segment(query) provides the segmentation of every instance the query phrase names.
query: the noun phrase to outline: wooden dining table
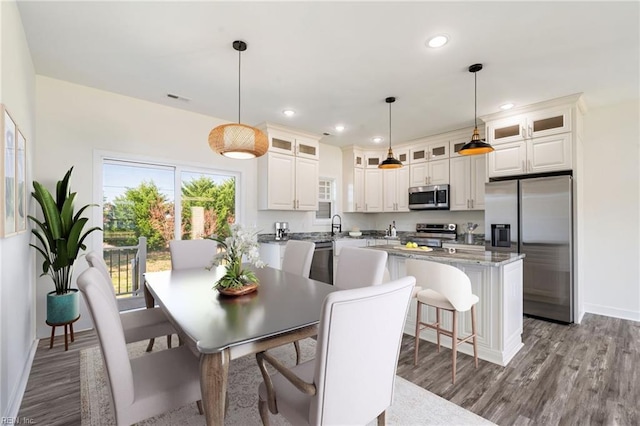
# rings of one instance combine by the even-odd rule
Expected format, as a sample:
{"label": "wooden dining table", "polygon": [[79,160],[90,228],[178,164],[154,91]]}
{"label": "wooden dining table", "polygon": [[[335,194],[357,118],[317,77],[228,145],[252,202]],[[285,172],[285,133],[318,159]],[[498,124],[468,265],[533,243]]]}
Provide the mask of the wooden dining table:
{"label": "wooden dining table", "polygon": [[233,297],[224,296],[214,289],[215,283],[224,273],[224,267],[219,267],[210,271],[202,268],[145,273],[147,305],[153,303],[151,297],[159,304],[186,344],[190,344],[200,359],[200,381],[204,411],[207,425],[224,425],[225,402],[228,380],[229,363],[234,359],[259,352],[317,334],[317,328],[324,299],[330,293],[337,290],[334,286],[269,267],[257,268],[247,265],[255,272],[260,284],[257,291],[243,296]]}

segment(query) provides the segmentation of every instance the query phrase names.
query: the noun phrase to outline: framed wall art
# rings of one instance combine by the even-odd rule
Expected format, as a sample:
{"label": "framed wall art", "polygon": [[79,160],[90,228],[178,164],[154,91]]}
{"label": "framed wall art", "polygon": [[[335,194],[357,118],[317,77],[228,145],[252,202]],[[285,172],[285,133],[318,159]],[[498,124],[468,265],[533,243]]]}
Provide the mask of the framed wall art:
{"label": "framed wall art", "polygon": [[15,192],[16,196],[15,203],[16,207],[15,211],[16,225],[16,230],[18,233],[26,231],[27,227],[27,201],[26,172],[26,139],[18,127],[15,135],[17,135],[16,152],[16,161],[15,165],[16,169],[16,181]]}
{"label": "framed wall art", "polygon": [[16,137],[17,130],[16,125],[3,104],[1,109],[2,125],[2,133],[1,168],[2,182],[0,185],[0,201],[1,205],[0,224],[0,237],[5,237],[13,235],[17,232],[16,225],[16,145],[17,142]]}

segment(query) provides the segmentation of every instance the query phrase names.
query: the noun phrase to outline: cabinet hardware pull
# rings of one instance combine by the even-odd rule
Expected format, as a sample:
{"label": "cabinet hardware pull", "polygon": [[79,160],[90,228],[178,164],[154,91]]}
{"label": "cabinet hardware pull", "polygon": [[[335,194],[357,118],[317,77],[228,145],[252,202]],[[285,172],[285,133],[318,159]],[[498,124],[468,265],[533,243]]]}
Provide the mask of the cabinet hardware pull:
{"label": "cabinet hardware pull", "polygon": [[470,208],[470,201],[471,200],[467,199],[467,208]]}
{"label": "cabinet hardware pull", "polygon": [[369,204],[365,203],[365,211],[368,211],[368,205]]}
{"label": "cabinet hardware pull", "polygon": [[293,203],[293,209],[297,208],[296,207],[296,201],[294,198]]}
{"label": "cabinet hardware pull", "polygon": [[529,137],[532,137],[532,131],[533,133],[531,125],[528,126],[528,131]]}
{"label": "cabinet hardware pull", "polygon": [[471,199],[471,207],[473,210],[474,206],[474,201],[475,200]]}
{"label": "cabinet hardware pull", "polygon": [[524,138],[526,137],[526,133],[525,128],[523,125],[521,128],[521,137]]}

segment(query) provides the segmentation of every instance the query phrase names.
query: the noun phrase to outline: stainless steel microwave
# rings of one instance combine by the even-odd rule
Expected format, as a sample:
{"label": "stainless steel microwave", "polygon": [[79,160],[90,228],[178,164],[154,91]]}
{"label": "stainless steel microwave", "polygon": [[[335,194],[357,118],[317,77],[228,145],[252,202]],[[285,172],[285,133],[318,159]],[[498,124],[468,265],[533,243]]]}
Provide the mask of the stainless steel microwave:
{"label": "stainless steel microwave", "polygon": [[449,210],[449,184],[444,184],[442,185],[437,185],[413,187],[409,187],[409,210],[426,210],[430,209],[441,210]]}

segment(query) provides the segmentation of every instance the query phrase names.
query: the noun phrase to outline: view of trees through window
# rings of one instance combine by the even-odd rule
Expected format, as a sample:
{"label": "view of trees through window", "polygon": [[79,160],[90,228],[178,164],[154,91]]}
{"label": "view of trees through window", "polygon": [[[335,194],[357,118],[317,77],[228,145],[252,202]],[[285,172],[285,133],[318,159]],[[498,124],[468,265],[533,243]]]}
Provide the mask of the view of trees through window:
{"label": "view of trees through window", "polygon": [[[135,252],[140,237],[147,237],[147,272],[171,269],[168,242],[173,239],[193,239],[209,237],[218,233],[226,224],[235,222],[235,202],[236,180],[234,176],[212,173],[181,170],[176,167],[160,166],[122,161],[104,160],[103,167],[103,242],[105,260],[109,266],[115,283],[130,274],[129,267],[130,252]],[[131,291],[130,285],[116,287],[116,293],[127,293]]]}

